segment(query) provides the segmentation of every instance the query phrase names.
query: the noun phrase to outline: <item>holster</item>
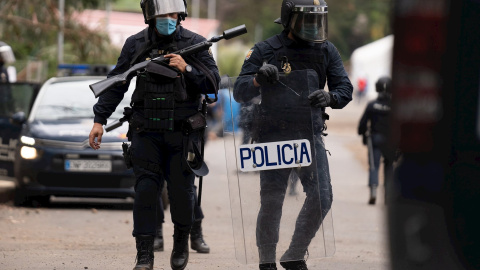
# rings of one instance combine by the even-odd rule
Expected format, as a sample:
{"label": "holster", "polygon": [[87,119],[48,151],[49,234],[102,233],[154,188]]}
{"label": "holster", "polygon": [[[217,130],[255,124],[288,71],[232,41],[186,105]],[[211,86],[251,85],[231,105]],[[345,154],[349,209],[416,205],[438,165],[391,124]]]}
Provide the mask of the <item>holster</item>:
{"label": "holster", "polygon": [[125,164],[128,170],[129,169],[133,167],[133,165],[132,158],[130,149],[129,144],[125,143],[122,143],[123,156],[124,158]]}
{"label": "holster", "polygon": [[191,132],[200,130],[206,128],[207,125],[205,116],[200,112],[199,112],[195,114],[186,119],[184,126],[184,131],[187,132]]}

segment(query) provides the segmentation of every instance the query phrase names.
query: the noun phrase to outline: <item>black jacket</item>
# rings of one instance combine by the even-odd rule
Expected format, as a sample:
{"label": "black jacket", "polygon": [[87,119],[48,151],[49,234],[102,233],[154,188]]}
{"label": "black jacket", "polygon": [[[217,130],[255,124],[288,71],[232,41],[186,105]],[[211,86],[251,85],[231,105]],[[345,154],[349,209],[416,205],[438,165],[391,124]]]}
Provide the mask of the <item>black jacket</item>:
{"label": "black jacket", "polygon": [[[323,89],[327,82],[329,91],[335,96],[336,104],[330,106],[335,109],[340,109],[346,106],[352,99],[353,87],[344,68],[340,55],[334,45],[328,41],[316,44],[309,44],[299,43],[288,38],[288,30],[283,32],[265,41],[255,44],[248,54],[245,60],[234,90],[234,96],[236,101],[241,102],[247,102],[254,97],[259,95],[260,88],[256,88],[253,84],[252,77],[243,75],[252,75],[258,72],[264,61],[270,64],[277,66],[278,70],[282,72],[281,65],[281,61],[275,55],[275,50],[286,50],[297,59],[291,59],[292,71],[303,69],[311,69],[316,70],[319,77],[319,89]],[[317,61],[310,61],[315,57]]]}
{"label": "black jacket", "polygon": [[[123,98],[125,93],[128,89],[130,82],[129,80],[127,83],[113,88],[109,90],[104,94],[100,96],[98,101],[93,108],[95,115],[94,122],[106,125],[108,117],[113,113],[120,102]],[[138,50],[145,43],[144,30],[129,37],[126,41],[123,47],[115,68],[106,76],[109,77],[124,73],[134,64],[146,60],[140,57],[133,63],[131,63]],[[213,93],[217,90],[217,84],[210,81],[204,73],[192,65],[193,69],[191,73],[185,72],[185,76],[187,84],[187,92],[200,94]],[[179,25],[173,37],[178,41],[185,41],[178,44],[184,44],[185,47],[205,41],[205,38],[186,29]],[[220,78],[217,66],[212,56],[209,51],[201,51],[193,56],[206,66],[214,78],[219,82]],[[148,32],[150,40],[154,42],[160,41],[158,35],[155,34],[154,29],[150,27]],[[184,48],[179,46],[178,50]],[[185,61],[190,64],[187,59]]]}

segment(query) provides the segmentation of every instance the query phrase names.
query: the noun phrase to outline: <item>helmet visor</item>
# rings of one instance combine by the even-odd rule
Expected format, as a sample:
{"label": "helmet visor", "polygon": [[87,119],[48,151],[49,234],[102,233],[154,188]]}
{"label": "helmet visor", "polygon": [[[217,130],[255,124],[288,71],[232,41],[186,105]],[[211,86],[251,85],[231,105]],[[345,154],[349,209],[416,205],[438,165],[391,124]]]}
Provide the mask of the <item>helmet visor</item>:
{"label": "helmet visor", "polygon": [[327,7],[295,7],[293,11],[292,17],[290,25],[290,29],[294,35],[303,40],[310,42],[320,43],[325,41],[328,37],[328,32]]}
{"label": "helmet visor", "polygon": [[185,13],[185,8],[184,1],[182,0],[146,0],[144,9],[145,15],[147,20],[153,19],[155,17],[159,15],[163,15],[173,13]]}

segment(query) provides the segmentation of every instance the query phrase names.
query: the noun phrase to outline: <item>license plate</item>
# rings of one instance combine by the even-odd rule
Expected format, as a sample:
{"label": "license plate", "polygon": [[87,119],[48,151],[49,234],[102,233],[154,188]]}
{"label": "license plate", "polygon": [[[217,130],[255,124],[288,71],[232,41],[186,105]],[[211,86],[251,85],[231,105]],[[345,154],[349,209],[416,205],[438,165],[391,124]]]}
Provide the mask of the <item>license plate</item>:
{"label": "license plate", "polygon": [[65,169],[66,171],[75,172],[111,172],[112,170],[112,164],[110,160],[65,160]]}
{"label": "license plate", "polygon": [[244,172],[266,170],[271,170],[287,168],[310,166],[312,161],[312,154],[309,140],[304,139],[302,140],[282,141],[276,142],[255,144],[241,145],[237,152],[237,159],[240,170]]}

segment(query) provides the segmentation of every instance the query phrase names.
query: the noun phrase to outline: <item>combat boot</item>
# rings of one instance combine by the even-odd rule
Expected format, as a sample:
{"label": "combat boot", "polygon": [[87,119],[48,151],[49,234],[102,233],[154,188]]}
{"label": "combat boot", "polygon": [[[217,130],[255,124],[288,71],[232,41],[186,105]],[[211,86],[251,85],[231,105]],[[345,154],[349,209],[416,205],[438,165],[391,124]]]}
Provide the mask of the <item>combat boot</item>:
{"label": "combat boot", "polygon": [[377,190],[377,186],[371,186],[370,189],[370,195],[369,204],[373,205],[374,204],[376,203],[376,196]]}
{"label": "combat boot", "polygon": [[157,228],[156,237],[155,235],[154,242],[154,251],[164,251],[164,246],[163,231],[162,224],[160,224]]}
{"label": "combat boot", "polygon": [[277,270],[276,264],[274,263],[265,263],[263,264],[259,264],[259,269],[262,270]]}
{"label": "combat boot", "polygon": [[304,260],[300,260],[298,261],[292,261],[284,262],[280,262],[281,266],[287,270],[308,270],[306,263]]}
{"label": "combat boot", "polygon": [[154,259],[153,246],[154,236],[146,235],[140,235],[135,237],[136,241],[137,256],[136,257],[136,265],[133,270],[151,270],[153,269]]}
{"label": "combat boot", "polygon": [[173,248],[170,259],[170,263],[173,270],[183,270],[186,266],[188,262],[189,254],[188,241],[188,237],[191,230],[181,230],[176,226],[174,226],[174,236],[173,234],[174,241]]}
{"label": "combat boot", "polygon": [[209,247],[205,242],[203,238],[201,223],[201,220],[197,221],[195,221],[192,226],[190,234],[191,248],[199,253],[207,253],[211,252]]}

